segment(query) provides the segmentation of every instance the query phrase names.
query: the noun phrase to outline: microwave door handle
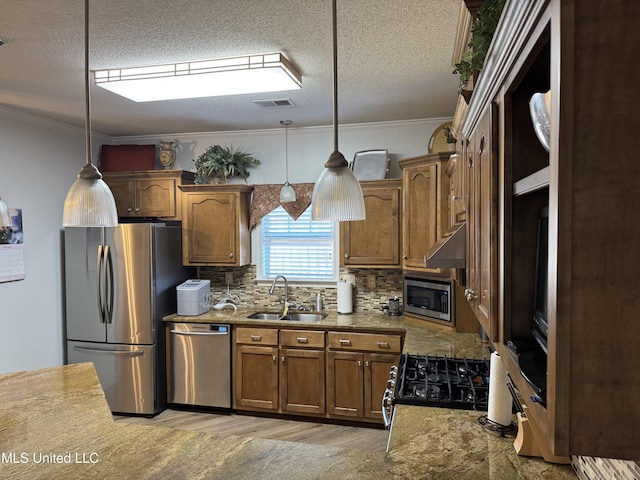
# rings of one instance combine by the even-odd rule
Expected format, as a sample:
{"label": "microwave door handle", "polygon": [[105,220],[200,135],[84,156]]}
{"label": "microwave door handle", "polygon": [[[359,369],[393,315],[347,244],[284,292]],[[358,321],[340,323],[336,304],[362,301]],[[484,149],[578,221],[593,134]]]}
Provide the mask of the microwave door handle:
{"label": "microwave door handle", "polygon": [[105,269],[104,273],[105,277],[105,291],[106,295],[105,318],[106,323],[111,324],[113,320],[114,292],[114,280],[112,256],[110,247],[107,245],[105,248]]}
{"label": "microwave door handle", "polygon": [[97,258],[97,297],[98,307],[100,315],[100,323],[105,323],[105,311],[103,299],[104,265],[103,267],[104,259],[104,250],[103,245],[98,245]]}

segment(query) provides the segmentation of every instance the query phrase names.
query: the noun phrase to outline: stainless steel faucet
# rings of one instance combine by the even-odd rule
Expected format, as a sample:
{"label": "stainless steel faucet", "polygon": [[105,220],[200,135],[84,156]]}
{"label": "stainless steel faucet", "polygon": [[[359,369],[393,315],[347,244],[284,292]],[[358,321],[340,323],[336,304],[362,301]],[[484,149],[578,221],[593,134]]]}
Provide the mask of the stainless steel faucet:
{"label": "stainless steel faucet", "polygon": [[288,281],[285,276],[279,275],[274,278],[274,279],[270,288],[269,293],[270,294],[274,294],[276,283],[279,278],[283,279],[285,284],[285,296],[283,312],[284,312],[287,307],[289,306],[288,299]]}

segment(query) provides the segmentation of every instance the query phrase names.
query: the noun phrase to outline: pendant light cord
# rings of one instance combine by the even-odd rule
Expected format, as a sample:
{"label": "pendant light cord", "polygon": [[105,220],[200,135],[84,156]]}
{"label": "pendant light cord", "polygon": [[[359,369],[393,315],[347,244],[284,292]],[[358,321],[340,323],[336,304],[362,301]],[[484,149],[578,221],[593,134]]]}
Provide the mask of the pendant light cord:
{"label": "pendant light cord", "polygon": [[336,0],[332,0],[333,27],[333,118],[334,140],[334,152],[338,152],[338,71],[337,48],[337,13]]}
{"label": "pendant light cord", "polygon": [[285,166],[286,172],[285,179],[287,185],[289,183],[288,178],[288,128],[289,124],[287,123],[285,126]]}
{"label": "pendant light cord", "polygon": [[89,77],[90,73],[89,66],[89,0],[85,0],[85,73],[84,77],[85,95],[85,126],[86,134],[85,145],[86,163],[91,165],[91,133],[90,106]]}

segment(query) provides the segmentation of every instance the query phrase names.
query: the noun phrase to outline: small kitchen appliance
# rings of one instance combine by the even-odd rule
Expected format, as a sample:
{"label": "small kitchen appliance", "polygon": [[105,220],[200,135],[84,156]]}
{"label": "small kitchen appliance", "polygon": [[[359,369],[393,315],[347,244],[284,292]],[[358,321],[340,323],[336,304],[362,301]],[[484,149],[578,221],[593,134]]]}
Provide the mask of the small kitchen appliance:
{"label": "small kitchen appliance", "polygon": [[176,287],[177,293],[177,311],[178,315],[189,316],[196,316],[210,311],[210,280],[189,279],[180,285]]}
{"label": "small kitchen appliance", "polygon": [[453,301],[453,289],[451,280],[445,281],[412,275],[403,277],[403,289],[404,313],[427,319],[433,321],[451,326],[455,326],[455,320],[452,309]]}

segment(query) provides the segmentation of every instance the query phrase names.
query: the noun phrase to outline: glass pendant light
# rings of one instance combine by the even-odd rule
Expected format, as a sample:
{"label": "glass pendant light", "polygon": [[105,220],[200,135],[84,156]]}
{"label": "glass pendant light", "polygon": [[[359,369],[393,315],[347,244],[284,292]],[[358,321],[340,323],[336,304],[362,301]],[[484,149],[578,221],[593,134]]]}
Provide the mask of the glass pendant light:
{"label": "glass pendant light", "polygon": [[89,0],[85,0],[85,69],[84,73],[85,93],[85,123],[86,137],[85,141],[86,157],[86,163],[81,169],[76,180],[67,194],[64,205],[63,222],[63,227],[112,227],[118,224],[116,205],[112,192],[103,180],[100,171],[91,163],[91,134],[90,111],[89,80]]}
{"label": "glass pendant light", "polygon": [[293,188],[290,184],[288,180],[288,128],[293,122],[290,120],[283,120],[279,123],[285,127],[285,164],[286,168],[285,177],[285,183],[282,187],[280,193],[280,203],[290,203],[296,201],[296,196],[295,192]]}
{"label": "glass pendant light", "polygon": [[342,221],[365,220],[365,215],[364,199],[360,185],[354,174],[348,167],[348,163],[342,153],[338,149],[338,100],[337,47],[337,23],[336,0],[332,1],[333,24],[333,116],[334,150],[325,164],[325,168],[314,187],[312,198],[312,220],[327,220]]}

